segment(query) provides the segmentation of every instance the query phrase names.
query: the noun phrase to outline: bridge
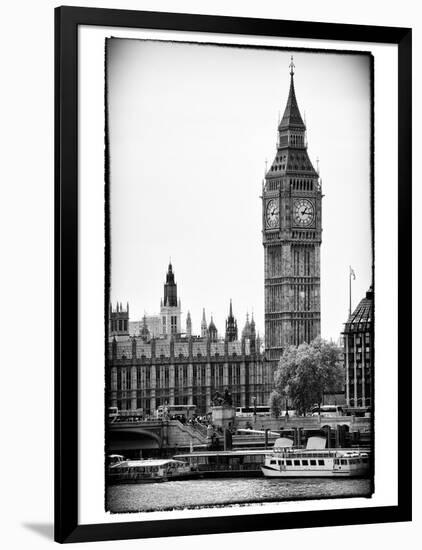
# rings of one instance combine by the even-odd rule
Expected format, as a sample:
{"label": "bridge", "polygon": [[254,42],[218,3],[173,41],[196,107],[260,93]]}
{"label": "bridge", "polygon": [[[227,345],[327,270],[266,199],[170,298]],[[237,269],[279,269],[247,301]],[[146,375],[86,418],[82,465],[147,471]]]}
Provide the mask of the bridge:
{"label": "bridge", "polygon": [[[177,420],[154,420],[132,421],[128,419],[120,419],[120,421],[109,423],[109,448],[111,452],[123,452],[144,450],[159,453],[167,449],[178,450],[205,447],[207,443],[206,427],[200,424],[184,424]],[[254,419],[250,417],[236,417],[235,424],[237,428],[251,427],[256,430],[269,430],[273,432],[283,432],[293,438],[296,444],[303,444],[311,433],[320,432],[326,434],[330,446],[343,446],[346,441],[353,443],[370,442],[372,428],[371,419],[351,416],[326,417],[322,416],[315,416],[305,417],[293,416],[277,418],[272,417],[258,416]],[[267,440],[263,434],[252,434],[240,433],[233,436],[233,447],[260,447],[266,444],[271,445],[278,436],[273,433],[267,434]]]}
{"label": "bridge", "polygon": [[191,446],[206,445],[206,428],[199,425],[183,424],[177,420],[158,420],[132,421],[123,419],[117,422],[110,422],[109,427],[109,447],[110,451],[122,451],[145,450],[173,448],[190,448]]}

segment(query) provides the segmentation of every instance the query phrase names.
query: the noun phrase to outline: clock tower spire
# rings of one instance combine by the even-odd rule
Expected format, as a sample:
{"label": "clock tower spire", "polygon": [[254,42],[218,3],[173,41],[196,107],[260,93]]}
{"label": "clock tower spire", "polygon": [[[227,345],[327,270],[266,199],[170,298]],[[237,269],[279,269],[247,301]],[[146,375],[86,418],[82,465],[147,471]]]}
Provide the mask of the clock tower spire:
{"label": "clock tower spire", "polygon": [[290,89],[284,113],[278,125],[278,135],[277,148],[274,159],[265,176],[262,198],[262,212],[265,273],[265,346],[267,358],[277,362],[285,347],[311,341],[320,334],[320,250],[322,229],[321,224],[321,188],[318,174],[315,170],[307,154],[306,128],[297,103],[294,82],[295,67],[292,56],[290,64]]}

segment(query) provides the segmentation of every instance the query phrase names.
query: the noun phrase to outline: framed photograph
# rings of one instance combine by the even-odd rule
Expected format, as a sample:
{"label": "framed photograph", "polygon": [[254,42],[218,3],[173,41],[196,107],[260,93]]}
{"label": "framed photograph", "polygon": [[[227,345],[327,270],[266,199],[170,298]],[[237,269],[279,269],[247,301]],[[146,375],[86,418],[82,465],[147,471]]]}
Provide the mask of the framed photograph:
{"label": "framed photograph", "polygon": [[70,7],[56,8],[55,267],[55,438],[55,540],[73,542],[403,521],[411,520],[411,29]]}

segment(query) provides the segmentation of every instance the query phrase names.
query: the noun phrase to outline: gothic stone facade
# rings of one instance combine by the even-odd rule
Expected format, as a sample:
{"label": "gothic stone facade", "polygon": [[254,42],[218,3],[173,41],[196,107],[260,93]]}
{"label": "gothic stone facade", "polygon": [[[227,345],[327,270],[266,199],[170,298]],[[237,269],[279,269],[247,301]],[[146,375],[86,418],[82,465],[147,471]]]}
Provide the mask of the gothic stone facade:
{"label": "gothic stone facade", "polygon": [[108,374],[109,378],[109,406],[114,406],[121,410],[142,408],[146,414],[151,414],[161,405],[195,404],[200,415],[209,411],[213,394],[217,391],[223,393],[226,387],[231,392],[234,406],[251,406],[255,396],[257,404],[267,404],[273,383],[271,371],[261,352],[256,347],[256,342],[245,338],[241,341],[233,341],[221,340],[213,341],[209,338],[193,337],[189,338],[153,339],[149,342],[144,342],[139,336],[123,340],[113,339],[109,344]]}
{"label": "gothic stone facade", "polygon": [[181,332],[181,306],[177,296],[177,287],[172,267],[170,263],[164,286],[164,298],[160,304],[161,323],[158,337],[154,337],[149,330],[146,315],[139,324],[138,333],[132,336],[128,333],[129,319],[129,305],[124,309],[121,304],[109,309],[109,336],[107,369],[108,405],[123,410],[132,410],[142,408],[145,414],[151,414],[161,405],[196,405],[199,415],[209,412],[212,397],[216,391],[223,393],[226,388],[231,391],[234,406],[251,406],[256,400],[256,404],[267,404],[273,383],[272,371],[262,352],[260,338],[256,335],[254,319],[248,317],[240,339],[238,335],[237,324],[230,301],[229,313],[226,321],[224,338],[219,338],[216,326],[212,318],[208,326],[203,312],[200,337],[193,335],[190,313],[186,316],[186,332]]}

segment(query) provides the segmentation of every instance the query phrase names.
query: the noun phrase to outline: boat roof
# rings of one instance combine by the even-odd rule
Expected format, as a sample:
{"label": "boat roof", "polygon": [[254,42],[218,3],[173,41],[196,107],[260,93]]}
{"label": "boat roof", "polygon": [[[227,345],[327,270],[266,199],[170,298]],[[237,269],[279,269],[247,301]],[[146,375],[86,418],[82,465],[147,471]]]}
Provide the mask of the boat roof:
{"label": "boat roof", "polygon": [[308,438],[306,448],[308,450],[314,449],[317,450],[325,449],[326,447],[326,443],[327,439],[325,437],[317,436],[312,436]]}
{"label": "boat roof", "polygon": [[315,455],[322,456],[324,455],[329,456],[336,455],[340,457],[345,457],[368,456],[371,450],[367,449],[361,449],[339,448],[331,447],[333,448],[315,449],[299,449],[295,448],[291,449],[275,449],[271,452],[267,452],[268,455],[280,456],[281,454],[300,457],[301,456],[310,456]]}
{"label": "boat roof", "polygon": [[196,451],[189,453],[183,454],[179,454],[174,456],[175,459],[182,458],[196,457],[213,456],[233,456],[256,455],[263,455],[271,453],[273,449],[244,449],[225,451]]}
{"label": "boat roof", "polygon": [[112,466],[112,468],[121,467],[135,467],[156,466],[162,466],[171,463],[181,463],[183,462],[178,460],[172,459],[146,459],[144,460],[126,460],[122,462],[116,464]]}
{"label": "boat roof", "polygon": [[280,437],[274,441],[274,448],[290,448],[292,447],[294,442],[293,441],[292,439],[285,437]]}

